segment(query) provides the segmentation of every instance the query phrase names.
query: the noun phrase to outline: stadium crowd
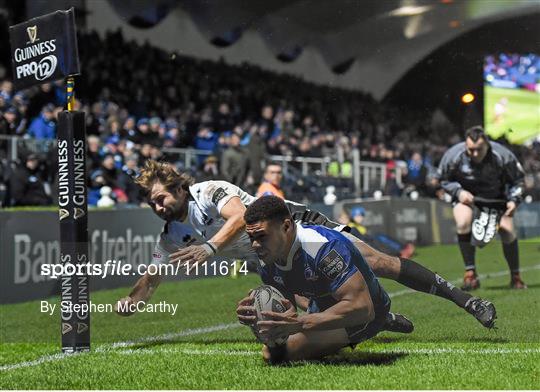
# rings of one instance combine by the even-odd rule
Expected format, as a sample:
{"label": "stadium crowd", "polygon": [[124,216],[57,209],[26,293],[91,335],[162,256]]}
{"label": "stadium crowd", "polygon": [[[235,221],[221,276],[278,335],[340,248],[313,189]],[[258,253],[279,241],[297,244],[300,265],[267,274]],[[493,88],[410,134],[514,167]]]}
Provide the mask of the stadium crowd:
{"label": "stadium crowd", "polygon": [[521,55],[515,54],[502,53],[497,56],[487,56],[484,67],[484,80],[492,86],[496,86],[510,88],[524,88],[535,92],[537,88],[537,81],[540,80],[540,57],[534,54]]}
{"label": "stadium crowd", "polygon": [[[102,39],[94,32],[79,34],[79,50],[84,75],[76,81],[77,109],[87,112],[89,205],[98,205],[105,193],[113,203],[140,205],[142,198],[132,179],[147,158],[169,160],[185,170],[181,156],[166,149],[192,147],[213,152],[197,157],[197,167],[190,169],[198,180],[225,179],[254,193],[262,179],[265,160],[271,155],[318,157],[330,157],[329,176],[346,180],[351,178],[352,149],[358,149],[362,160],[385,163],[387,170],[385,194],[397,196],[416,190],[423,196],[443,197],[431,175],[447,147],[461,140],[460,131],[439,113],[429,115],[407,111],[378,102],[364,93],[312,84],[292,76],[273,73],[248,64],[238,66],[186,57],[143,44],[125,41],[119,30]],[[15,91],[9,77],[9,57],[3,56],[0,62],[0,206],[53,204],[56,175],[56,154],[53,147],[56,134],[56,115],[66,106],[64,82],[43,85],[23,91]],[[528,147],[511,146],[529,174],[526,182],[534,199],[539,200],[540,147],[538,143]],[[6,135],[20,136],[18,163],[9,160]],[[397,169],[404,173],[403,182],[397,179]]]}

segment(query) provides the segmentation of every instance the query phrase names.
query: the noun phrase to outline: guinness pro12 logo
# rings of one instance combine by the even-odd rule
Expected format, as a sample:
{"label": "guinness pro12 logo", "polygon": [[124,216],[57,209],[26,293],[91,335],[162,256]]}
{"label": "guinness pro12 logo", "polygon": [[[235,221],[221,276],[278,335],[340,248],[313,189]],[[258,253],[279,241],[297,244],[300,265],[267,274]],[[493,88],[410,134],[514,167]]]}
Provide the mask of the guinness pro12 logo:
{"label": "guinness pro12 logo", "polygon": [[57,58],[54,54],[50,54],[42,58],[38,61],[31,61],[31,60],[48,53],[54,53],[56,50],[56,39],[47,40],[42,42],[39,42],[37,25],[30,26],[26,29],[29,39],[26,47],[14,49],[14,59],[17,64],[15,70],[17,79],[25,78],[33,75],[37,81],[44,80],[52,76],[56,69],[58,62]]}

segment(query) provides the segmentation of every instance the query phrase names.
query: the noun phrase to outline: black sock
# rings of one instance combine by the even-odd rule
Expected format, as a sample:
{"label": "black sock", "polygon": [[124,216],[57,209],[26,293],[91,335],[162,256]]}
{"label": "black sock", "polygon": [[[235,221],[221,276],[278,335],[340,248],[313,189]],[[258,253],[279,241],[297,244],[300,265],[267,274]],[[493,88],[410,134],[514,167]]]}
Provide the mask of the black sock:
{"label": "black sock", "polygon": [[509,268],[512,273],[519,273],[519,257],[518,242],[517,237],[513,242],[509,243],[502,243],[503,251],[504,255],[508,264]]}
{"label": "black sock", "polygon": [[412,289],[441,297],[449,300],[455,303],[459,306],[463,308],[468,300],[471,298],[471,295],[459,289],[438,275],[419,264],[409,259],[400,258],[401,263],[399,276],[397,280],[400,283]]}
{"label": "black sock", "polygon": [[475,270],[475,247],[471,243],[471,232],[466,234],[457,234],[458,238],[458,244],[462,255],[466,270]]}

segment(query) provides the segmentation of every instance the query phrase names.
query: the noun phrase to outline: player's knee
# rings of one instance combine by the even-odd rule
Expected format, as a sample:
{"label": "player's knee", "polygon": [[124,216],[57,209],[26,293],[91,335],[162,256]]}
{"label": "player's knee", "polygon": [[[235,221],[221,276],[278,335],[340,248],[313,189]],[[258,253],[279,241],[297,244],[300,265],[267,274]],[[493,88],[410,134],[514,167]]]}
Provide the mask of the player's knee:
{"label": "player's knee", "polygon": [[500,227],[499,230],[499,234],[503,243],[510,243],[514,241],[517,237],[515,233],[513,232],[512,228],[508,228]]}
{"label": "player's knee", "polygon": [[456,220],[456,230],[458,234],[466,234],[470,232],[471,230],[471,222],[470,222],[466,220]]}

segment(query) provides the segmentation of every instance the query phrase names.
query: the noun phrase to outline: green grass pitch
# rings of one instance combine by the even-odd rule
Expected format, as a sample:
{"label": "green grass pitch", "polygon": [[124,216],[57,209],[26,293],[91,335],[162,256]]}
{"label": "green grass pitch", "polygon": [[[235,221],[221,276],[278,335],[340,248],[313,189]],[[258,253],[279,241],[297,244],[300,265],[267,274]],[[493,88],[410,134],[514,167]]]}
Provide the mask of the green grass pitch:
{"label": "green grass pitch", "polygon": [[[506,135],[507,139],[513,143],[521,144],[535,136],[540,135],[540,94],[534,92],[521,89],[515,89],[497,88],[489,86],[485,86],[484,94],[485,104],[485,125],[486,131],[491,137],[496,138]],[[508,100],[507,111],[504,115],[504,120],[498,123],[495,122],[494,108],[496,103],[505,96]]]}
{"label": "green grass pitch", "polygon": [[[411,335],[384,333],[369,341],[318,362],[297,363],[289,366],[271,367],[264,364],[260,355],[260,348],[249,329],[236,323],[234,310],[236,302],[260,282],[255,274],[233,279],[228,277],[166,283],[156,291],[154,302],[165,300],[179,304],[179,314],[173,317],[167,314],[138,314],[129,318],[122,318],[111,313],[92,314],[92,352],[74,355],[59,355],[60,326],[58,313],[52,316],[39,313],[39,301],[0,306],[0,385],[1,389],[536,389],[540,384],[540,242],[520,242],[523,276],[529,290],[513,291],[507,289],[509,278],[499,244],[493,244],[478,252],[479,273],[484,275],[478,295],[494,301],[498,310],[498,330],[486,330],[473,318],[453,304],[436,297],[404,291],[403,286],[383,279],[382,284],[392,296],[392,310],[408,315],[414,322],[416,329]],[[463,273],[457,246],[434,246],[419,249],[415,258],[457,284]],[[110,303],[127,294],[128,288],[92,293],[93,302]]]}

